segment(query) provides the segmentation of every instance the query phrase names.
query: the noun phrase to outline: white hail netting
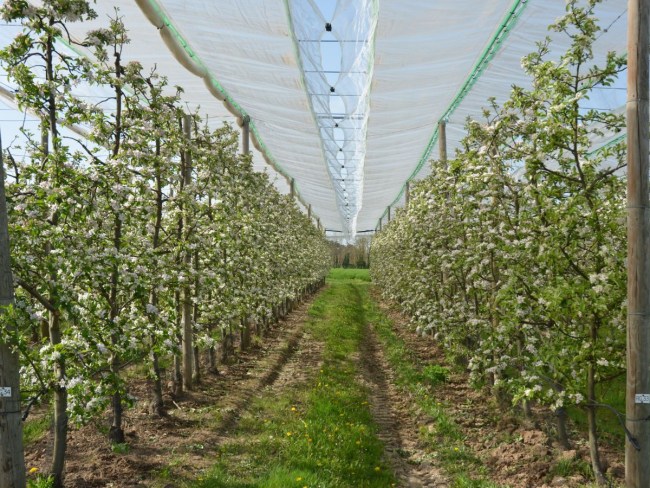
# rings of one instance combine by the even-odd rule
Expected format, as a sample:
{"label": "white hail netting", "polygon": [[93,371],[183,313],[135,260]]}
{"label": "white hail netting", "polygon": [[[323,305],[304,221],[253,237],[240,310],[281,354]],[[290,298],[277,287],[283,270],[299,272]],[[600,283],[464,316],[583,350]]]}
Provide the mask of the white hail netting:
{"label": "white hail netting", "polygon": [[[405,180],[425,175],[429,171],[428,158],[437,158],[437,123],[446,117],[448,154],[452,157],[464,133],[463,127],[468,116],[479,118],[489,96],[504,101],[512,84],[529,85],[520,67],[521,57],[535,49],[535,43],[548,35],[557,40],[553,52],[560,53],[567,42],[562,35],[548,31],[546,27],[564,13],[565,0],[357,0],[218,0],[98,0],[96,8],[101,16],[92,26],[101,26],[117,5],[133,40],[126,57],[143,61],[186,89],[185,98],[191,107],[199,105],[212,121],[235,120],[235,116],[250,115],[254,144],[283,175],[294,179],[297,192],[325,227],[351,237],[357,232],[374,229],[389,204],[402,205]],[[595,48],[599,60],[609,50],[626,51],[626,0],[605,0],[596,10],[604,30]],[[607,110],[620,110],[625,101],[624,76],[612,89],[599,90],[583,105]],[[595,148],[620,135],[613,135],[593,142]],[[89,26],[72,26],[75,35],[80,36]],[[177,64],[180,59],[193,73]],[[281,177],[277,184],[287,187]]]}
{"label": "white hail netting", "polygon": [[289,0],[294,41],[297,45],[306,88],[316,124],[319,129],[325,163],[330,176],[341,221],[344,234],[354,236],[357,216],[362,206],[362,198],[367,125],[369,112],[369,94],[373,63],[373,44],[376,2],[369,0],[336,3],[331,11],[322,11],[313,0]]}

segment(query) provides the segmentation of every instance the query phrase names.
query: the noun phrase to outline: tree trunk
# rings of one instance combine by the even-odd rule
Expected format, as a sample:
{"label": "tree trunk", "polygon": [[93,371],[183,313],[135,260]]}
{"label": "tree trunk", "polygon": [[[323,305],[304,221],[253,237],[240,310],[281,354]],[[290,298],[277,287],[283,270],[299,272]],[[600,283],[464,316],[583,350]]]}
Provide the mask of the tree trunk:
{"label": "tree trunk", "polygon": [[177,397],[183,394],[182,368],[182,357],[178,354],[174,354],[173,362],[174,367],[172,375],[172,392],[175,397]]}
{"label": "tree trunk", "polygon": [[[54,375],[56,382],[54,389],[54,399],[53,412],[54,434],[51,471],[54,480],[53,484],[54,488],[63,488],[63,473],[67,443],[68,420],[67,411],[67,389],[59,384],[65,381],[65,363],[63,358],[59,358],[54,365]],[[49,323],[50,341],[53,346],[60,344],[61,340],[60,321],[58,312],[51,312],[49,316]]]}
{"label": "tree trunk", "polygon": [[193,349],[193,384],[197,385],[201,382],[200,363],[200,353],[199,348],[196,344]]}
{"label": "tree trunk", "polygon": [[222,330],[222,341],[221,354],[222,352],[221,359],[222,363],[226,363],[228,361],[229,355],[229,346],[228,342],[229,340],[229,336],[228,332],[224,327]]}
{"label": "tree trunk", "polygon": [[193,332],[191,312],[192,312],[192,306],[191,287],[188,285],[183,288],[182,311],[182,378],[184,390],[189,391],[193,389],[192,381],[193,367]]}
{"label": "tree trunk", "polygon": [[[198,251],[195,251],[194,256],[194,268],[197,272],[197,276],[194,282],[194,286],[193,317],[193,334],[196,333],[194,329],[199,322],[199,306],[198,304],[200,295],[200,291],[198,275],[199,267],[199,255]],[[194,342],[193,353],[193,374],[192,379],[194,384],[199,384],[201,380],[199,346]]]}
{"label": "tree trunk", "polygon": [[[192,314],[192,292],[189,280],[182,288],[182,336],[183,388],[189,391],[193,389],[192,381],[193,359],[193,337]],[[191,184],[192,180],[192,171],[191,154],[188,148],[183,151],[183,164],[182,173],[184,188]],[[185,231],[183,238],[186,246],[189,245],[191,224],[190,209],[186,205],[181,212]],[[191,142],[191,115],[185,115],[183,119],[183,128],[187,143]],[[188,276],[192,267],[192,254],[190,250],[186,249],[183,256],[183,260]]]}
{"label": "tree trunk", "polygon": [[571,445],[568,433],[567,424],[567,416],[566,411],[564,407],[561,407],[556,410],[557,428],[557,439],[560,446],[565,450],[571,450]]}
{"label": "tree trunk", "polygon": [[[67,444],[68,419],[67,412],[67,389],[60,384],[65,382],[65,360],[62,356],[54,363],[54,375],[56,383],[54,390],[54,409],[53,413],[54,435],[51,471],[54,488],[63,488],[63,474]],[[57,294],[58,276],[56,270],[50,273],[49,299],[54,306],[49,315],[49,334],[51,346],[55,346],[61,343],[61,332],[59,311],[57,307],[58,298]],[[54,92],[50,90],[48,96],[48,104],[47,114],[49,121],[50,141],[55,154],[59,154],[60,146],[58,128],[58,109]],[[46,62],[45,69],[47,82],[54,83],[54,38],[53,34],[48,34],[46,44]],[[60,177],[59,164],[55,156],[54,165],[53,184],[57,189],[60,184]],[[53,228],[57,228],[59,219],[58,210],[52,211],[51,224]],[[53,251],[51,242],[47,242],[45,246],[45,252],[47,256]],[[49,154],[45,154],[46,162]]]}
{"label": "tree trunk", "polygon": [[[112,443],[121,444],[125,442],[125,438],[122,424],[123,414],[123,405],[121,400],[121,396],[119,380],[120,359],[117,350],[119,336],[122,332],[114,329],[111,335],[111,342],[113,346],[113,350],[110,362],[110,368],[115,382],[114,386],[115,390],[112,397],[112,421],[108,435],[109,439]],[[110,305],[110,318],[114,328],[116,327],[119,310],[118,305],[119,271],[117,262],[112,269],[111,276]],[[113,245],[118,255],[121,249],[122,221],[118,212],[114,217],[114,234]]]}
{"label": "tree trunk", "polygon": [[587,389],[588,404],[587,411],[587,416],[589,440],[589,446],[592,468],[596,481],[599,486],[606,486],[606,480],[604,476],[599,454],[598,438],[597,433],[596,403],[595,380],[595,367],[592,361],[588,368]]}
{"label": "tree trunk", "polygon": [[248,316],[242,320],[240,332],[240,351],[245,351],[249,349],[251,344],[251,335],[250,320]]}
{"label": "tree trunk", "polygon": [[153,349],[150,356],[151,357],[153,378],[152,379],[152,384],[150,392],[151,394],[151,399],[149,412],[160,417],[165,416],[164,404],[162,390],[162,381],[158,355]]}
{"label": "tree trunk", "polygon": [[[156,339],[155,335],[151,335],[151,342],[152,348],[151,352],[152,372],[153,375],[151,387],[151,395],[150,412],[161,417],[165,415],[162,387],[162,380],[158,354],[155,352],[155,343]],[[158,136],[155,141],[155,152],[157,157],[155,161],[155,188],[156,216],[154,224],[154,233],[152,239],[152,247],[155,251],[160,246],[160,234],[162,226],[163,200],[162,188],[163,186],[161,172],[157,159],[161,154],[161,141]],[[150,293],[150,302],[157,310],[158,304],[158,296],[154,286]],[[150,320],[155,323],[155,318]]]}
{"label": "tree trunk", "polygon": [[110,442],[117,444],[121,444],[125,442],[125,437],[122,425],[123,413],[123,406],[121,400],[121,395],[118,391],[113,394],[112,403],[113,418],[108,435]]}
{"label": "tree trunk", "polygon": [[[182,367],[182,359],[179,353],[175,353],[173,359],[172,386],[172,394],[177,397],[183,394]],[[176,336],[177,344],[182,344],[182,340],[180,316],[181,309],[180,290],[175,290],[175,302],[177,313],[175,322],[176,330]]]}
{"label": "tree trunk", "polygon": [[532,415],[531,402],[528,400],[523,400],[522,403],[522,410],[524,417],[528,420],[532,419]]}
{"label": "tree trunk", "polygon": [[219,374],[217,362],[217,358],[216,347],[213,345],[208,348],[207,354],[208,364],[208,372],[212,374]]}

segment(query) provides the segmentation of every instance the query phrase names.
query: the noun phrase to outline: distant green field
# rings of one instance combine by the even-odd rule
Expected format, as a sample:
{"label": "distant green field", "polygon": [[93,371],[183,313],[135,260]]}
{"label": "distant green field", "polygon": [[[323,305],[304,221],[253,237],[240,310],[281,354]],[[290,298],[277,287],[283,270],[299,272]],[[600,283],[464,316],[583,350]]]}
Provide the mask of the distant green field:
{"label": "distant green field", "polygon": [[369,282],[371,281],[368,269],[339,268],[332,268],[328,276],[327,280],[331,282],[332,281],[341,281],[364,282]]}

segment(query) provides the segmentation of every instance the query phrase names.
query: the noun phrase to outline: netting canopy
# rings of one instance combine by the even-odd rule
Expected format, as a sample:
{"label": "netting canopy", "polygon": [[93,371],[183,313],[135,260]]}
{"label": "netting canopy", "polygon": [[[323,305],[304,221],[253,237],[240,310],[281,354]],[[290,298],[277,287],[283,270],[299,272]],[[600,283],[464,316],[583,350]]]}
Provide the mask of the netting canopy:
{"label": "netting canopy", "polygon": [[[525,86],[529,83],[521,68],[521,57],[531,52],[545,36],[554,37],[553,50],[559,54],[569,41],[547,27],[565,12],[565,0],[456,0],[452,1],[376,0],[218,0],[99,0],[95,6],[99,16],[92,24],[72,25],[72,35],[82,39],[88,29],[105,25],[117,6],[132,39],[124,58],[136,59],[170,78],[170,85],[183,85],[188,108],[199,107],[212,124],[249,119],[257,167],[277,174],[276,183],[286,192],[291,181],[300,200],[331,234],[352,238],[358,233],[373,231],[389,207],[403,205],[406,182],[426,175],[429,160],[437,158],[438,123],[446,122],[447,149],[451,156],[460,143],[467,117],[479,118],[489,97],[505,101],[513,84]],[[626,0],[605,0],[596,10],[602,29],[596,48],[597,60],[610,50],[624,52],[626,36]],[[623,83],[595,92],[586,103],[601,110],[620,111],[626,101]],[[595,146],[612,142],[613,134],[594,142]],[[3,44],[16,32],[3,28]],[[5,96],[10,99],[11,87],[5,83]]]}

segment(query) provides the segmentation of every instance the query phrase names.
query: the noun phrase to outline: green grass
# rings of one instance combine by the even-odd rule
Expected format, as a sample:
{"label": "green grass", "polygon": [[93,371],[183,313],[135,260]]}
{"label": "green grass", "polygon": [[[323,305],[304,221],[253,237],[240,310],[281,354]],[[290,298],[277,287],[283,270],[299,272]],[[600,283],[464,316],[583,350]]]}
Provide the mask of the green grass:
{"label": "green grass", "polygon": [[45,436],[50,430],[52,419],[51,415],[43,415],[38,417],[28,418],[23,425],[23,441],[26,447],[36,442]]}
{"label": "green grass", "polygon": [[[626,389],[625,384],[626,380],[625,376],[621,376],[609,382],[599,384],[597,387],[598,402],[609,406],[624,414],[626,409],[625,404]],[[597,412],[598,428],[599,434],[604,440],[612,445],[621,446],[625,445],[625,433],[616,415],[610,410],[606,408],[600,408]],[[581,432],[587,432],[587,418],[586,409],[571,407],[566,410],[568,415]]]}
{"label": "green grass", "polygon": [[39,475],[34,478],[27,480],[27,488],[52,488],[54,485],[54,479],[50,476]]}
{"label": "green grass", "polygon": [[130,452],[130,448],[129,444],[125,443],[113,443],[112,445],[111,443],[111,448],[112,452],[117,454],[124,455],[129,453]]}
{"label": "green grass", "polygon": [[363,300],[365,295],[359,283],[368,283],[368,270],[333,270],[328,279],[330,286],[320,294],[311,307],[306,331],[311,337],[306,339],[324,343],[322,367],[313,371],[304,384],[298,384],[280,391],[276,388],[256,398],[241,418],[235,436],[219,449],[216,465],[191,486],[199,488],[229,487],[234,488],[275,487],[279,488],[306,487],[394,487],[395,479],[382,460],[383,446],[376,436],[376,429],[369,410],[367,394],[356,381],[357,373],[353,357],[358,348],[366,322]]}
{"label": "green grass", "polygon": [[371,281],[369,271],[368,269],[338,268],[332,268],[327,279],[328,283],[344,282],[350,284],[357,284],[368,283]]}
{"label": "green grass", "polygon": [[561,459],[552,466],[546,478],[550,482],[555,476],[568,477],[577,474],[581,475],[587,479],[593,478],[593,476],[590,464],[586,461],[582,459]]}

